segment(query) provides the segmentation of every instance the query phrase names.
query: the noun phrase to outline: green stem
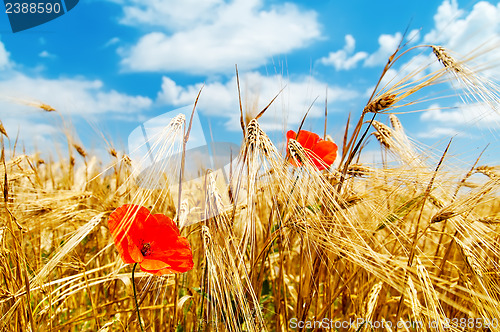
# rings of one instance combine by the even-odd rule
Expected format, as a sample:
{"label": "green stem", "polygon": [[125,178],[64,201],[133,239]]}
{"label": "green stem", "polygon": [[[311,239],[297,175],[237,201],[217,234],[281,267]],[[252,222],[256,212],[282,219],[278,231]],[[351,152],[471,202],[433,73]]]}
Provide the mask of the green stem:
{"label": "green stem", "polygon": [[140,328],[141,328],[141,331],[144,332],[145,331],[142,324],[139,308],[139,304],[138,302],[135,284],[134,278],[134,274],[136,267],[138,264],[139,263],[135,263],[133,267],[132,274],[132,283],[134,296],[136,307],[137,314]]}

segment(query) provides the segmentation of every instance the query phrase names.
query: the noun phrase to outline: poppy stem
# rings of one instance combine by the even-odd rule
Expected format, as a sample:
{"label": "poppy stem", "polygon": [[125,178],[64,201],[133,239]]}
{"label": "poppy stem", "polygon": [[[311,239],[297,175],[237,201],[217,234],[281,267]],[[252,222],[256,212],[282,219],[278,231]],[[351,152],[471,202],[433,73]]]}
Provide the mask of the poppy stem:
{"label": "poppy stem", "polygon": [[134,274],[136,267],[138,264],[139,263],[135,263],[133,267],[132,274],[132,281],[133,291],[136,308],[139,324],[140,327],[142,332],[144,332],[145,331],[142,324],[139,308],[139,304],[138,302],[135,284],[134,278]]}

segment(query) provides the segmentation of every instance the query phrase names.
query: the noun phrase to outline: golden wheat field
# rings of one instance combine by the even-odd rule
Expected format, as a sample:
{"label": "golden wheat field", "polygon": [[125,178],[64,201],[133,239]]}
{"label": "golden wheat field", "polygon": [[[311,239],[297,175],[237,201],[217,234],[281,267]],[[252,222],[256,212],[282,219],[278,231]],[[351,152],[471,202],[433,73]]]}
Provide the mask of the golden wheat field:
{"label": "golden wheat field", "polygon": [[[251,118],[240,109],[243,141],[231,168],[228,186],[217,185],[217,173],[201,168],[199,184],[147,187],[138,185],[133,164],[125,151],[109,148],[109,159],[101,160],[67,136],[68,150],[57,159],[42,159],[39,154],[24,154],[2,126],[1,185],[3,189],[0,231],[0,329],[4,331],[307,331],[500,331],[500,167],[482,164],[480,155],[466,170],[448,165],[447,149],[434,159],[414,145],[404,132],[404,122],[396,115],[415,102],[414,93],[425,93],[426,87],[455,82],[464,101],[479,101],[491,112],[498,112],[499,89],[446,49],[431,44],[406,49],[402,47],[389,58],[381,78],[407,51],[429,52],[439,69],[420,68],[396,82],[379,84],[357,120],[348,119],[343,141],[338,142],[337,164],[329,170],[319,170],[299,140],[289,139],[286,149],[278,149],[259,125],[258,118]],[[132,279],[133,265],[123,263],[107,223],[111,213],[124,204],[139,205],[172,218],[191,246],[194,268],[184,273],[154,275],[137,268]],[[155,143],[161,151],[182,151],[184,139],[189,139],[190,119],[180,116],[170,122]],[[382,152],[395,160],[391,163],[369,164],[360,162],[366,140],[377,139]],[[179,169],[158,168],[147,180],[151,182],[181,171],[189,160],[182,158]],[[193,216],[206,215],[193,223]],[[44,111],[56,111],[42,104]]]}

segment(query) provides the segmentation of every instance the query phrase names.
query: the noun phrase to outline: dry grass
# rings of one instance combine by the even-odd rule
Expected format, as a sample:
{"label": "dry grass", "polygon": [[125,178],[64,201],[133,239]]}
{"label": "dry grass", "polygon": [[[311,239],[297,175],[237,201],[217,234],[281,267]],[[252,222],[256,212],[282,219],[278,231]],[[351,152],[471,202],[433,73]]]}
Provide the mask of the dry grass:
{"label": "dry grass", "polygon": [[[377,329],[377,324],[385,324],[387,331],[422,330],[463,331],[484,330],[488,320],[493,324],[489,330],[500,330],[500,201],[500,173],[498,167],[473,165],[469,171],[448,168],[446,150],[438,162],[432,163],[410,143],[397,116],[390,115],[391,127],[374,120],[375,116],[405,105],[413,93],[443,80],[448,71],[473,84],[478,78],[439,46],[430,47],[444,67],[420,78],[411,77],[374,93],[353,130],[339,146],[341,163],[337,170],[320,172],[309,162],[305,150],[292,139],[285,153],[277,149],[255,119],[241,120],[245,135],[238,157],[232,165],[229,186],[220,188],[216,172],[205,171],[200,184],[172,185],[168,174],[182,174],[183,159],[174,171],[161,163],[137,181],[137,167],[127,155],[110,147],[110,165],[104,165],[81,146],[68,138],[68,157],[59,161],[43,161],[35,154],[6,156],[6,149],[1,150],[3,201],[0,235],[1,311],[0,329],[7,331],[138,331],[131,281],[131,266],[124,265],[114,247],[106,222],[110,213],[121,204],[139,204],[176,219],[192,246],[196,268],[184,274],[158,278],[139,271],[136,279],[142,318],[148,331],[287,331],[305,320],[314,325],[306,330],[321,330],[319,323],[345,327],[344,321],[365,322],[341,330],[355,331]],[[152,150],[166,157],[181,152],[189,130],[183,116],[174,119],[159,136],[151,141]],[[390,153],[399,163],[392,166],[364,165],[357,161],[372,125],[383,149]],[[467,91],[480,91],[480,97],[492,104],[498,91],[485,95],[485,85]],[[389,60],[382,77],[398,58],[397,51]],[[84,163],[76,163],[72,149],[76,150]],[[303,166],[296,168],[290,166],[287,156]],[[412,322],[412,326],[397,328],[396,322]],[[152,182],[163,184],[149,187],[137,185]],[[1,139],[8,139],[3,126]],[[192,225],[192,218],[205,219]],[[367,124],[366,114],[373,116]]]}

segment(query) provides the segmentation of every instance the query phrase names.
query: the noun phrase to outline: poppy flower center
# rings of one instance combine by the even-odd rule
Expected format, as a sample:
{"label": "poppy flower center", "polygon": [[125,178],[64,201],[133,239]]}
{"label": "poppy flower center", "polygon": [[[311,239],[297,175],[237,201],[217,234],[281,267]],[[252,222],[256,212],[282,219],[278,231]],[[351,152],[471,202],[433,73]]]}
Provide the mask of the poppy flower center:
{"label": "poppy flower center", "polygon": [[143,256],[147,256],[151,254],[152,252],[151,247],[151,243],[147,242],[147,243],[142,242],[142,246],[140,250]]}

